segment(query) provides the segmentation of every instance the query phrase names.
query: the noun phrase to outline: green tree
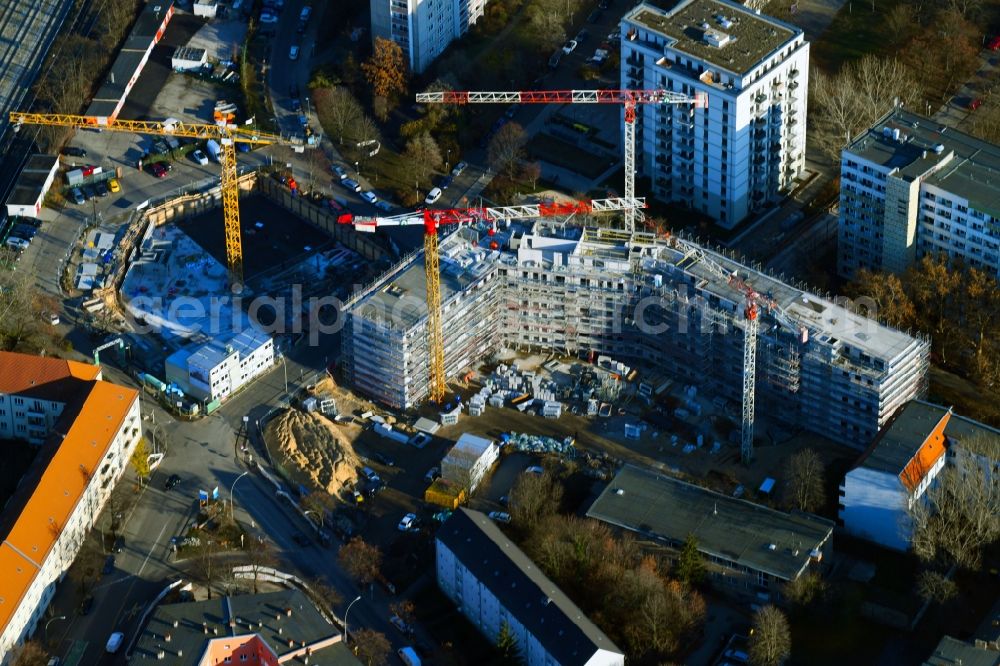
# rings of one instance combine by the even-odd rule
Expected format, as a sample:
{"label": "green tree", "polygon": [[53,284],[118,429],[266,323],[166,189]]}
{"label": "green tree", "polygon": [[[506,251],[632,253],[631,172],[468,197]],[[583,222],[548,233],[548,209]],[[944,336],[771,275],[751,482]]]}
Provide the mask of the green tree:
{"label": "green tree", "polygon": [[509,625],[505,619],[501,625],[497,640],[496,647],[500,655],[500,664],[518,665],[523,663],[519,646],[516,637],[511,630]]}
{"label": "green tree", "polygon": [[675,572],[680,580],[690,585],[697,585],[705,579],[707,571],[703,555],[698,551],[698,541],[694,534],[688,534],[676,564]]}
{"label": "green tree", "polygon": [[149,448],[144,437],[139,440],[130,459],[130,463],[138,476],[141,484],[150,474]]}

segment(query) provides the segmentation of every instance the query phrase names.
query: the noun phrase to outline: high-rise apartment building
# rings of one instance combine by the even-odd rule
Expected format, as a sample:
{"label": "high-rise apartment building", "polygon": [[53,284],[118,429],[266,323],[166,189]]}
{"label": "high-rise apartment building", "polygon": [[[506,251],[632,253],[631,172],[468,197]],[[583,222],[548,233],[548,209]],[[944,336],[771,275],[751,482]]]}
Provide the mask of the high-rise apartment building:
{"label": "high-rise apartment building", "polygon": [[[757,406],[774,417],[859,447],[866,446],[900,405],[925,393],[930,341],[888,328],[826,298],[800,290],[720,254],[642,233],[629,238],[606,229],[564,228],[539,224],[532,226],[513,225],[488,237],[485,230],[464,228],[441,240],[440,261],[446,375],[453,378],[503,348],[608,355],[704,389],[737,405],[742,399],[744,296],[726,279],[734,273],[783,309],[796,330],[778,324],[770,312],[762,312],[757,355]],[[345,304],[344,369],[353,387],[394,408],[411,408],[427,396],[429,374],[426,295],[423,262],[418,253],[389,272]],[[486,249],[495,241],[501,249]]]}
{"label": "high-rise apartment building", "polygon": [[838,251],[838,272],[849,279],[860,268],[900,273],[921,256],[943,253],[950,258],[1000,277],[1000,148],[901,108],[894,108],[854,140],[842,151]]}
{"label": "high-rise apartment building", "polygon": [[707,93],[708,107],[696,109],[689,105],[640,105],[637,115],[637,169],[652,180],[652,193],[657,199],[682,203],[717,220],[719,225],[728,229],[791,189],[804,170],[809,51],[802,29],[745,9],[743,5],[725,0],[683,0],[679,3],[646,0],[627,13],[622,22],[621,82],[624,89],[664,89],[691,95]]}
{"label": "high-rise apartment building", "polygon": [[442,53],[453,40],[462,36],[483,14],[487,0],[371,0],[372,38],[380,37],[396,42],[402,49],[412,72],[421,73]]}

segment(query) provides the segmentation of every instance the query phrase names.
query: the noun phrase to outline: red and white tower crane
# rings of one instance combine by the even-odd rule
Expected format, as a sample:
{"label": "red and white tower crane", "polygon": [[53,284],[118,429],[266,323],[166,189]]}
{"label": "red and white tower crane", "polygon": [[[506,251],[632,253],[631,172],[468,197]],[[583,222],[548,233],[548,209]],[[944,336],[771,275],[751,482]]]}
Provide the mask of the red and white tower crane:
{"label": "red and white tower crane", "polygon": [[[528,219],[632,210],[645,207],[644,198],[612,198],[586,201],[574,201],[503,207],[487,207],[452,209],[430,209],[389,217],[359,218],[343,217],[337,221],[343,224],[351,224],[359,231],[373,232],[380,228],[419,225],[424,227],[424,253],[427,290],[429,373],[429,399],[440,404],[446,396],[446,382],[441,304],[438,232],[441,225],[490,223],[487,233],[493,237],[498,220]],[[491,240],[490,249],[498,249],[497,241]]]}
{"label": "red and white tower crane", "polygon": [[[625,107],[624,128],[624,199],[631,200],[635,198],[635,135],[636,105],[641,104],[692,104],[692,114],[694,108],[707,108],[708,101],[707,94],[700,92],[692,96],[660,89],[644,90],[597,89],[592,90],[508,91],[446,91],[418,93],[415,100],[419,103],[440,103],[451,104],[494,103],[547,104],[552,103],[619,104]],[[641,214],[632,208],[625,209],[626,230],[630,233],[634,232],[636,216]]]}

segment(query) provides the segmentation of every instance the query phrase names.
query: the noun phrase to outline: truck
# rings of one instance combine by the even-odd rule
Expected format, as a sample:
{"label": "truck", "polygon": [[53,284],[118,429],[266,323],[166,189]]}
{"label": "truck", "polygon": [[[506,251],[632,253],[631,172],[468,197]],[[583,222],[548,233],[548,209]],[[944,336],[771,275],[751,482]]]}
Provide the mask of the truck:
{"label": "truck", "polygon": [[217,162],[221,162],[221,148],[218,142],[213,139],[209,139],[206,143],[206,149],[210,155],[213,160]]}

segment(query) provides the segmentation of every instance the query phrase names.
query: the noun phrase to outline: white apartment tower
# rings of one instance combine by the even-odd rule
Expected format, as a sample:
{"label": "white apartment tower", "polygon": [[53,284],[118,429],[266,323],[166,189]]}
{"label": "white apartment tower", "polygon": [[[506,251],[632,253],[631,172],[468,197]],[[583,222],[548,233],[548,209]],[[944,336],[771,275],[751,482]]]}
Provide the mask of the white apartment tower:
{"label": "white apartment tower", "polygon": [[462,36],[483,14],[487,0],[371,0],[372,38],[380,37],[391,40],[399,44],[407,58],[411,71],[421,73],[442,53],[453,40]]}
{"label": "white apartment tower", "polygon": [[940,253],[1000,278],[1000,180],[1000,148],[901,108],[894,108],[856,138],[842,151],[840,209],[838,239],[838,273],[850,279],[859,268],[900,273],[921,256]]}
{"label": "white apartment tower", "polygon": [[621,82],[625,89],[664,89],[687,94],[707,93],[708,107],[696,109],[689,105],[640,105],[637,115],[637,169],[651,180],[655,198],[684,204],[715,219],[721,227],[730,228],[793,188],[805,165],[809,46],[801,29],[746,9],[743,5],[725,0],[683,0],[679,3],[646,0],[627,13],[622,20]]}

